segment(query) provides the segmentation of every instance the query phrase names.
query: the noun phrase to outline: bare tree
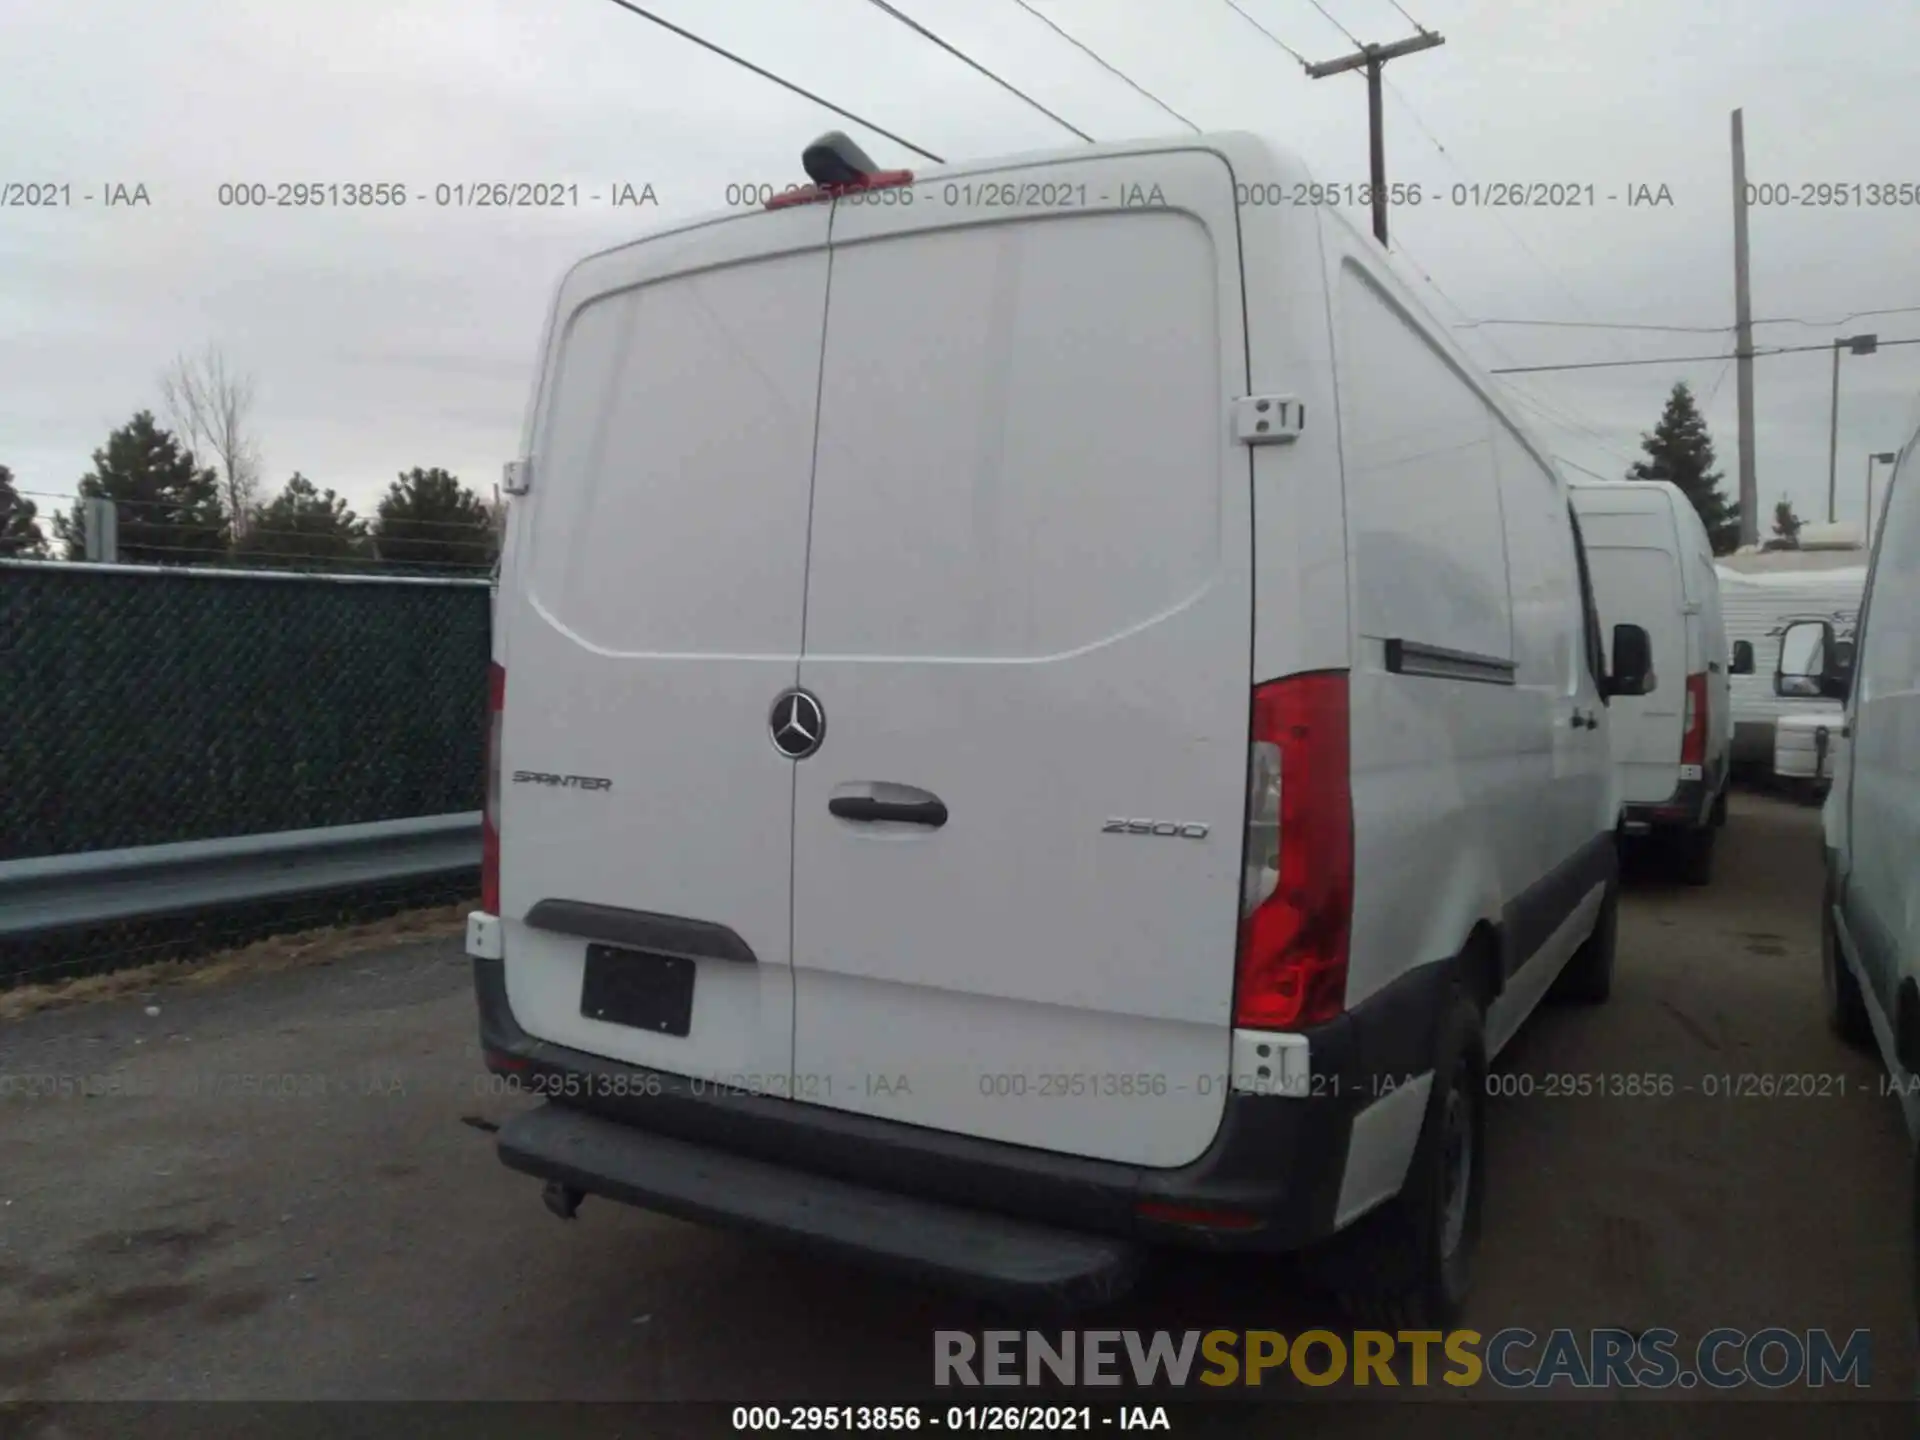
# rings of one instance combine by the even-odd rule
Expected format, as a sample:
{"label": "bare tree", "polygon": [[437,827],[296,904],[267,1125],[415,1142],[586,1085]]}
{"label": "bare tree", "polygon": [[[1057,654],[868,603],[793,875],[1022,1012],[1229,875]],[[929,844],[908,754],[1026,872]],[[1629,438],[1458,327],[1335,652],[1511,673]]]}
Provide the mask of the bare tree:
{"label": "bare tree", "polygon": [[231,373],[222,350],[211,344],[198,356],[180,355],[160,379],[163,403],[173,429],[196,451],[218,461],[222,498],[238,538],[249,522],[259,493],[260,457],[251,430],[251,413],[254,394],[252,376]]}

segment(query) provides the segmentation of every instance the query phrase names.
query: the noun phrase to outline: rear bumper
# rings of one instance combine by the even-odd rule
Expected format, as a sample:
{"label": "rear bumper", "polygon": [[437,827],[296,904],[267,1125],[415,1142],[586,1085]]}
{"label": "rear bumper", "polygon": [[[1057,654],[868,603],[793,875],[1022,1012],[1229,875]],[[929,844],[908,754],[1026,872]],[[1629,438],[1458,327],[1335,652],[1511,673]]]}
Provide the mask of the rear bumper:
{"label": "rear bumper", "polygon": [[1653,830],[1698,828],[1712,823],[1713,804],[1725,782],[1724,773],[1709,773],[1706,778],[1679,781],[1674,792],[1667,801],[1658,803],[1628,803],[1621,808],[1621,829],[1628,834],[1644,834]]}
{"label": "rear bumper", "polygon": [[[538,1041],[521,1030],[508,1005],[503,961],[474,960],[482,1046],[488,1068],[550,1105],[509,1122],[499,1134],[500,1158],[516,1169],[578,1190],[709,1223],[779,1234],[887,1268],[1026,1299],[1098,1296],[1123,1288],[1137,1250],[1156,1243],[1222,1250],[1286,1251],[1332,1234],[1354,1118],[1374,1096],[1431,1068],[1432,1029],[1452,967],[1444,962],[1420,967],[1339,1019],[1310,1031],[1312,1095],[1230,1095],[1214,1143],[1192,1164],[1166,1171],[1084,1158],[917,1127],[772,1096],[735,1092]],[[1141,1205],[1168,1207],[1170,1218],[1142,1216]]]}
{"label": "rear bumper", "polygon": [[499,1154],[507,1166],[551,1181],[696,1222],[758,1232],[963,1292],[993,1298],[1010,1296],[1069,1307],[1098,1303],[1125,1293],[1136,1273],[1141,1247],[1126,1239],[1075,1232],[865,1186],[659,1135],[550,1102],[505,1124],[499,1135]]}

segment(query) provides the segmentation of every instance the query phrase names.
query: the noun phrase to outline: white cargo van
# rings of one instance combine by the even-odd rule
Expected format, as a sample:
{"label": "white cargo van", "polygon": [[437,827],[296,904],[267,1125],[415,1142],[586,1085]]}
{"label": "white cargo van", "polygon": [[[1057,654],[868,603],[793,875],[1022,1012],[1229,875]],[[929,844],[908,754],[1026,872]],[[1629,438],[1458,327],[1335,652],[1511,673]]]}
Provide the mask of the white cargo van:
{"label": "white cargo van", "polygon": [[1566,490],[1524,432],[1367,240],[1330,211],[1282,203],[1309,175],[1254,137],[1225,135],[957,165],[928,176],[878,172],[841,136],[806,151],[813,188],[759,211],[691,222],[582,261],[559,287],[512,497],[500,581],[483,907],[469,924],[487,1065],[553,1102],[505,1124],[498,1149],[569,1217],[585,1193],[780,1236],[984,1293],[1068,1303],[1117,1293],[1155,1244],[1316,1251],[1357,1300],[1403,1314],[1451,1314],[1464,1290],[1486,1172],[1480,1141],[1484,1068],[1551,985],[1603,999],[1613,964],[1615,871],[1606,694],[1643,683],[1646,636],[1623,627],[1608,677]]}
{"label": "white cargo van", "polygon": [[[1895,467],[1879,526],[1852,654],[1836,636],[1831,620],[1805,621],[1787,635],[1786,654],[1809,656],[1807,672],[1784,664],[1775,684],[1791,690],[1796,679],[1813,678],[1827,697],[1844,701],[1846,743],[1837,751],[1833,782],[1823,811],[1827,883],[1822,908],[1822,968],[1828,1025],[1860,1049],[1877,1045],[1903,1106],[1910,1138],[1920,1137],[1920,866],[1920,594],[1920,413],[1916,413]],[[1915,1167],[1914,1242],[1920,1255],[1920,1169]]]}
{"label": "white cargo van", "polygon": [[1669,482],[1620,482],[1571,485],[1587,549],[1602,625],[1627,620],[1645,629],[1651,639],[1654,682],[1648,694],[1622,698],[1611,708],[1611,745],[1620,785],[1622,834],[1651,837],[1663,843],[1681,878],[1701,885],[1710,879],[1714,838],[1725,820],[1732,734],[1729,674],[1752,672],[1751,646],[1730,657],[1711,540],[1685,493]]}
{"label": "white cargo van", "polygon": [[[1844,1037],[1864,1046],[1876,1037],[1891,1071],[1920,1090],[1920,973],[1920,882],[1914,859],[1920,855],[1920,472],[1920,418],[1917,412],[1889,483],[1852,645],[1824,618],[1795,622],[1784,634],[1774,685],[1781,694],[1814,694],[1845,703],[1840,743],[1832,754],[1832,784],[1823,812],[1828,893],[1823,908],[1823,966],[1830,1024]],[[1920,1134],[1920,1095],[1909,1097],[1909,1123]]]}

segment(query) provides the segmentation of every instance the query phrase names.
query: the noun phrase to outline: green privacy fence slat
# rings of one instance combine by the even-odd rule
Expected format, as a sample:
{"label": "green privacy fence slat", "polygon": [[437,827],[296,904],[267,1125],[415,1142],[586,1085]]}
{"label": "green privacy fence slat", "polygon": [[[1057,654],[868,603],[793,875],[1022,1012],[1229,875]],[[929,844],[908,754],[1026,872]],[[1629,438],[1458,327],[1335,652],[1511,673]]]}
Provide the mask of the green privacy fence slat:
{"label": "green privacy fence slat", "polygon": [[481,806],[486,670],[490,649],[490,595],[485,583],[370,580],[28,563],[0,565],[0,860],[478,810]]}

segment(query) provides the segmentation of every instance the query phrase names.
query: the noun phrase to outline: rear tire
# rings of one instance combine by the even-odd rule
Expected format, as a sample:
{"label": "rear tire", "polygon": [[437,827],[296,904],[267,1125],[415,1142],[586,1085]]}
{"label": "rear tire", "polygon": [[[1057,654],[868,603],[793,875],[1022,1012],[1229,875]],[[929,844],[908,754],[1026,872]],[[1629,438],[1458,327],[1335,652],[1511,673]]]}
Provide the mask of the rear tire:
{"label": "rear tire", "polygon": [[1599,1004],[1609,999],[1617,949],[1618,885],[1609,885],[1592,931],[1556,978],[1549,992],[1552,998],[1585,1004]]}
{"label": "rear tire", "polygon": [[1401,1193],[1333,1239],[1316,1258],[1316,1268],[1346,1313],[1362,1325],[1390,1330],[1448,1328],[1458,1318],[1470,1287],[1472,1263],[1478,1247],[1485,1180],[1484,1127],[1486,1057],[1482,1016],[1477,1006],[1456,987],[1438,1026],[1433,1077],[1424,1121]]}
{"label": "rear tire", "polygon": [[1728,787],[1724,784],[1713,805],[1711,820],[1711,825],[1716,829],[1724,827],[1727,822],[1728,814]]}
{"label": "rear tire", "polygon": [[1687,885],[1702,886],[1711,883],[1713,856],[1717,830],[1710,825],[1697,828],[1690,828],[1672,835],[1674,872]]}
{"label": "rear tire", "polygon": [[1824,1010],[1829,1029],[1851,1048],[1872,1054],[1876,1049],[1876,1042],[1858,983],[1840,950],[1833,914],[1833,896],[1830,884],[1823,894],[1821,921],[1821,961]]}

